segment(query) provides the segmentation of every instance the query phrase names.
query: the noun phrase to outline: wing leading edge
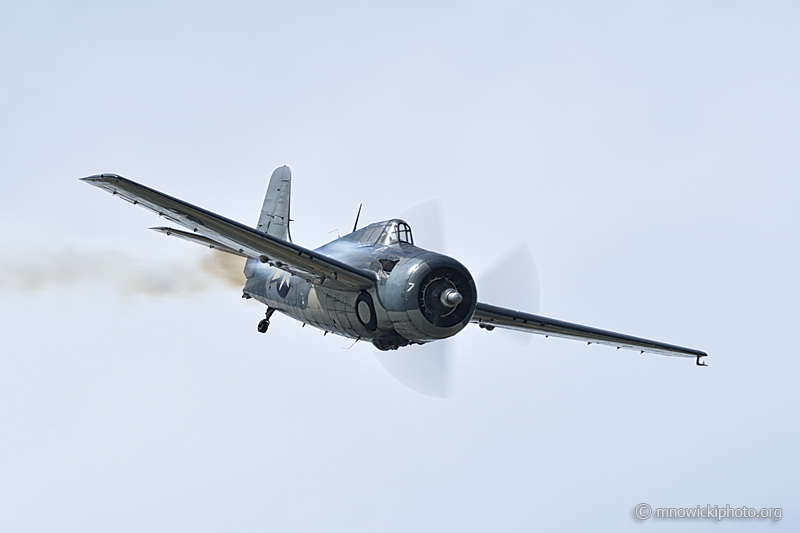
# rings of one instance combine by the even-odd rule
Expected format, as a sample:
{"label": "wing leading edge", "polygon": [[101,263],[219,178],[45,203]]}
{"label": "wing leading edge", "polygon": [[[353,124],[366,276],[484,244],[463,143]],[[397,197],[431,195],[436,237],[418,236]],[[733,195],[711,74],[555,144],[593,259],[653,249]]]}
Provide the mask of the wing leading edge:
{"label": "wing leading edge", "polygon": [[702,351],[612,332],[503,308],[478,302],[472,321],[484,328],[491,329],[497,327],[544,335],[584,341],[612,346],[671,356],[694,357],[698,366],[706,366],[700,359],[708,355]]}
{"label": "wing leading edge", "polygon": [[[182,234],[181,238],[188,238],[196,233],[229,249],[231,253],[235,253],[267,262],[310,281],[332,286],[353,289],[363,289],[372,286],[377,279],[375,273],[357,268],[332,258],[321,255],[292,243],[257,230],[114,174],[103,174],[82,178],[85,182],[105,190],[135,205],[139,205],[191,230],[194,234]],[[166,233],[166,228],[156,230]],[[192,239],[197,242],[203,239]]]}

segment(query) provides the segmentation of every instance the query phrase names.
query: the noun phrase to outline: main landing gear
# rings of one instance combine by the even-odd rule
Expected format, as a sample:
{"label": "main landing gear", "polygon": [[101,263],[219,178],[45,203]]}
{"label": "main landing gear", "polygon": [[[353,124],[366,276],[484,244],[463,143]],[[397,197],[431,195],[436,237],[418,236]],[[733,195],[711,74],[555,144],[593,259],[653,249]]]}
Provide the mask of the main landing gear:
{"label": "main landing gear", "polygon": [[270,319],[272,315],[275,311],[275,309],[268,307],[266,313],[266,317],[259,322],[257,328],[259,333],[266,333],[270,324]]}

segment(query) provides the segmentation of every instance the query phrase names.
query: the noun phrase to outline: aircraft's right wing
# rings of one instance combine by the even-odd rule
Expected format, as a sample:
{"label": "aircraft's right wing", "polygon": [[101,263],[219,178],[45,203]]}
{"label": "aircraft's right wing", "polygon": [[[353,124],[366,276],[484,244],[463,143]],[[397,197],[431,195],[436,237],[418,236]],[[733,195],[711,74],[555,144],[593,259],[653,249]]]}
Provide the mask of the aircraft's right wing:
{"label": "aircraft's right wing", "polygon": [[291,243],[144,186],[115,174],[102,174],[81,179],[88,183],[103,189],[135,205],[139,205],[191,230],[193,234],[179,235],[184,239],[195,233],[213,242],[208,243],[199,238],[193,240],[210,246],[214,243],[221,244],[233,253],[258,259],[311,281],[339,288],[364,289],[373,286],[377,279],[376,273],[358,268]]}
{"label": "aircraft's right wing", "polygon": [[537,315],[530,314],[481,303],[478,303],[472,319],[472,323],[478,323],[480,327],[490,330],[497,327],[544,335],[583,341],[636,350],[664,355],[686,357],[695,357],[698,365],[707,366],[701,363],[700,358],[708,355],[704,352],[697,350],[579,325]]}

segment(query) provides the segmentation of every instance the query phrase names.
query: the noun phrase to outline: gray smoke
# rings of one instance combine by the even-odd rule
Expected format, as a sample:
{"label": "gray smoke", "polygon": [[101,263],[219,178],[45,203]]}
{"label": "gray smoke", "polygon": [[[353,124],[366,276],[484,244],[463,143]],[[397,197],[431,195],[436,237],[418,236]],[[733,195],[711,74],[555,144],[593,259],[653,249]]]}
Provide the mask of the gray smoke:
{"label": "gray smoke", "polygon": [[34,254],[9,254],[7,249],[0,254],[0,288],[28,292],[76,287],[82,285],[105,285],[122,294],[129,295],[141,294],[154,296],[183,295],[221,288],[243,288],[245,280],[243,274],[244,258],[210,250],[201,255],[192,254],[184,261],[160,261],[156,258],[132,255],[117,250],[87,251],[65,249],[56,253]]}

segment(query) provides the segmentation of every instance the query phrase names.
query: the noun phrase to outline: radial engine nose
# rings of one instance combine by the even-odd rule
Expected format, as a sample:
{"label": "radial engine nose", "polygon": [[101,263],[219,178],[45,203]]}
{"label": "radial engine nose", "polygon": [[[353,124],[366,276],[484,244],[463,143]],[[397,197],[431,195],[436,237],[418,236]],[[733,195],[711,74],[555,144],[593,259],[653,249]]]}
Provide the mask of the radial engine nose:
{"label": "radial engine nose", "polygon": [[395,331],[404,338],[414,343],[424,343],[453,336],[465,327],[471,320],[477,304],[477,291],[472,277],[467,269],[453,258],[430,252],[424,253],[399,262],[392,271],[385,285],[380,288],[379,296],[388,314]]}
{"label": "radial engine nose", "polygon": [[455,307],[463,301],[463,297],[460,292],[454,289],[450,288],[443,291],[441,295],[441,302],[444,306],[449,307]]}

